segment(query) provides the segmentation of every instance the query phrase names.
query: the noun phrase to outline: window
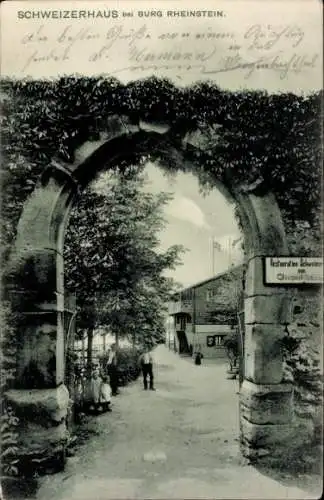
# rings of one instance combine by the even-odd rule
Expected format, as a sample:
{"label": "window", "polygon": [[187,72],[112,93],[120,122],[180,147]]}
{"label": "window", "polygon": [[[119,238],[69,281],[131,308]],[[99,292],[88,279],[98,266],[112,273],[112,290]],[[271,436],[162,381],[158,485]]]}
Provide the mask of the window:
{"label": "window", "polygon": [[224,337],[223,335],[209,335],[206,340],[207,346],[208,347],[222,346]]}
{"label": "window", "polygon": [[212,301],[217,294],[217,291],[213,289],[209,289],[208,291],[207,289],[206,296],[206,300],[207,302]]}
{"label": "window", "polygon": [[193,290],[191,289],[189,290],[185,290],[187,291],[182,292],[182,300],[185,301],[191,301],[193,297]]}
{"label": "window", "polygon": [[220,346],[223,344],[223,339],[224,337],[220,335],[216,335],[215,338],[215,345]]}

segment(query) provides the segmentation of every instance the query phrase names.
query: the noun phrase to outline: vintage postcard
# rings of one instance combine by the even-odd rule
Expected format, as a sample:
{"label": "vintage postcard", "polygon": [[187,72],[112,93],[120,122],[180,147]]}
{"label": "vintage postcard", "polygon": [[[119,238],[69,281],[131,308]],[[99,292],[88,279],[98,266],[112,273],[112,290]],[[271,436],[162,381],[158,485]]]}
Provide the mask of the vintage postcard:
{"label": "vintage postcard", "polygon": [[323,34],[321,2],[314,0],[224,0],[140,0],[72,1],[29,0],[1,2],[1,396],[1,498],[49,500],[168,499],[313,499],[321,497],[323,445],[323,343],[322,302],[323,271],[322,234]]}

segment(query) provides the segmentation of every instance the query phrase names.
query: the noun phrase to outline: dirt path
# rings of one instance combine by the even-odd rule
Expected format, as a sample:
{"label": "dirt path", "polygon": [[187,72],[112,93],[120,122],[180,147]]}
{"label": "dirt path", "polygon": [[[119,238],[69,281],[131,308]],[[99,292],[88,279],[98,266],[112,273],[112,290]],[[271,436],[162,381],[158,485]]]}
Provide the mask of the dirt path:
{"label": "dirt path", "polygon": [[122,390],[121,395],[114,399],[113,413],[94,417],[93,425],[97,427],[98,435],[92,437],[78,451],[77,456],[69,458],[65,472],[44,478],[38,494],[38,500],[66,500],[70,499],[85,500],[125,499],[218,498],[272,498],[316,498],[299,489],[292,487],[286,487],[256,471],[253,467],[244,464],[240,456],[238,441],[238,382],[226,379],[226,364],[220,363],[197,367],[188,359],[182,359],[161,345],[156,351],[157,366],[155,370],[157,392],[143,391],[141,380]]}

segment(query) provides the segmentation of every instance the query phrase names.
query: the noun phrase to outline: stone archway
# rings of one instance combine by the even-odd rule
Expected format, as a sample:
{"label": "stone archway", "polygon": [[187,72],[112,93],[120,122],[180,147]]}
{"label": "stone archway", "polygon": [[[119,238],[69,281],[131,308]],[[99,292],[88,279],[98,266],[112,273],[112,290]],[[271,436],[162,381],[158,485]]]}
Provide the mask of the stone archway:
{"label": "stone archway", "polygon": [[[69,213],[80,191],[103,169],[111,169],[125,158],[132,157],[154,150],[182,159],[184,150],[189,143],[195,148],[194,142],[187,137],[172,139],[168,126],[143,123],[133,125],[125,116],[114,116],[109,119],[106,130],[101,133],[98,140],[85,142],[74,151],[74,161],[68,164],[55,159],[44,172],[32,194],[25,204],[18,227],[17,237],[6,277],[6,289],[14,309],[20,312],[21,320],[16,326],[20,342],[16,383],[14,388],[7,393],[7,397],[21,418],[23,431],[20,437],[20,454],[25,457],[38,457],[42,460],[63,458],[66,435],[65,419],[70,395],[64,385],[64,339],[63,335],[64,281],[63,244]],[[224,185],[225,194],[234,198],[240,214],[244,232],[247,262],[245,296],[245,326],[246,332],[245,355],[245,378],[241,391],[241,440],[243,453],[251,459],[267,453],[273,453],[289,434],[291,418],[292,398],[290,385],[282,384],[283,365],[279,339],[284,335],[284,326],[289,322],[290,300],[285,289],[265,287],[263,281],[263,256],[286,255],[288,251],[283,224],[274,195],[257,187],[249,191]]]}

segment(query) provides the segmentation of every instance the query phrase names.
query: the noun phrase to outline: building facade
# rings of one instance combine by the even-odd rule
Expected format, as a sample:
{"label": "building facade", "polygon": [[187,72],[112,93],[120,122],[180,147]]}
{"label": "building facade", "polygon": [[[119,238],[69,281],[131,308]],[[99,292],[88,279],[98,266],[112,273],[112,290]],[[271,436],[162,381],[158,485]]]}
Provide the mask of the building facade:
{"label": "building facade", "polygon": [[243,266],[236,266],[209,279],[182,290],[174,294],[169,304],[169,324],[167,341],[169,346],[181,354],[191,354],[199,349],[206,358],[225,357],[226,355],[223,345],[224,338],[236,328],[238,320],[240,297],[243,287]]}

